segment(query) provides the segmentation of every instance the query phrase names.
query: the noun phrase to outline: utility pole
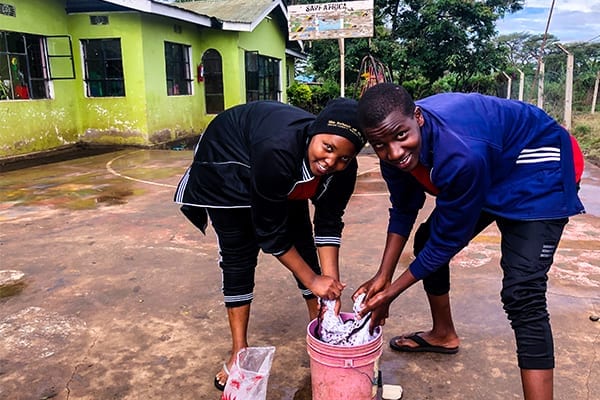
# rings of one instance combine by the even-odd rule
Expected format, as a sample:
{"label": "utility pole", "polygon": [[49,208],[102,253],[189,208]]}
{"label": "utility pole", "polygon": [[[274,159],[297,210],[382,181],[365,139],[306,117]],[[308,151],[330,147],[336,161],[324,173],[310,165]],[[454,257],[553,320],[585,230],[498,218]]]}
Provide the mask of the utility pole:
{"label": "utility pole", "polygon": [[345,40],[342,36],[342,38],[338,38],[339,49],[340,55],[340,97],[345,97]]}
{"label": "utility pole", "polygon": [[[552,17],[554,7],[555,3],[555,0],[552,1],[544,33],[539,54],[538,59],[538,67],[534,76],[532,88],[531,89],[535,86],[535,82],[539,80],[543,80],[544,69],[543,60],[544,50],[547,39],[548,33],[549,28]],[[543,83],[538,85],[538,107],[542,108],[543,100],[540,100],[540,87],[543,95]],[[529,96],[530,98],[533,96]]]}

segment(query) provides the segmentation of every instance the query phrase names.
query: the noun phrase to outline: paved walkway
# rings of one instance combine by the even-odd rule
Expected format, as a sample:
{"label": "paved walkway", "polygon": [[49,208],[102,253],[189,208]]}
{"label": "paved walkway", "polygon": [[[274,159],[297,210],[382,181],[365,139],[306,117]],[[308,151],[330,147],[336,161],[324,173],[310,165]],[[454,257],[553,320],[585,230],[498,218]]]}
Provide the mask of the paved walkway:
{"label": "paved walkway", "polygon": [[[192,158],[191,151],[129,150],[2,173],[0,179],[0,270],[24,271],[25,283],[16,294],[0,299],[0,398],[8,400],[70,399],[219,399],[220,393],[214,389],[211,380],[229,351],[228,326],[222,302],[215,237],[211,229],[204,238],[181,216],[172,201],[174,186]],[[490,227],[457,256],[453,264],[453,311],[462,342],[461,351],[453,356],[430,354],[397,354],[385,346],[380,365],[385,382],[404,386],[404,399],[508,400],[521,398],[513,336],[499,301],[498,232]],[[581,193],[590,213],[572,218],[558,252],[550,278],[549,301],[556,346],[556,400],[600,400],[600,322],[592,322],[589,317],[600,314],[600,169],[589,166]],[[251,345],[273,345],[277,348],[269,382],[268,400],[310,400],[310,374],[305,337],[307,319],[295,285],[288,272],[270,256],[261,256],[250,328]],[[376,271],[384,242],[389,200],[373,155],[364,154],[359,157],[361,178],[347,211],[342,262],[343,279],[348,285],[343,298],[347,309],[353,290]],[[428,309],[420,285],[407,290],[393,305],[384,333],[386,343],[394,335],[429,327]],[[401,261],[403,268],[411,260],[407,254]]]}

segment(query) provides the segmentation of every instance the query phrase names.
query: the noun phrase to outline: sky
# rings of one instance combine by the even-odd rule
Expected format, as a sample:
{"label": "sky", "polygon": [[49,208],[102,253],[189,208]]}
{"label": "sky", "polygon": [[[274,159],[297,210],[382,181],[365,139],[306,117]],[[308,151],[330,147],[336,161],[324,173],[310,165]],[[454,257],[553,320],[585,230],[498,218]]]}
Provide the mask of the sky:
{"label": "sky", "polygon": [[[548,32],[558,38],[560,42],[566,43],[573,42],[587,42],[600,43],[600,0],[555,0],[554,7],[551,18]],[[502,34],[526,32],[532,34],[543,34],[548,20],[552,0],[525,0],[524,9],[508,16],[501,20],[497,21],[497,30]]]}

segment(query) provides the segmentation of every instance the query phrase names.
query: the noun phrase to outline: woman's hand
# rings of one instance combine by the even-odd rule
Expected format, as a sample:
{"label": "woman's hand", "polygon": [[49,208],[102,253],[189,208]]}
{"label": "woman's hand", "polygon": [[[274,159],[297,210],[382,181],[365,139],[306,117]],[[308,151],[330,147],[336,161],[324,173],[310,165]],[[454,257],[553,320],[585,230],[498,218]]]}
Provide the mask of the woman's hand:
{"label": "woman's hand", "polygon": [[323,299],[333,300],[337,300],[341,296],[342,292],[346,285],[331,277],[319,275],[315,275],[309,285],[306,285],[311,291],[314,295]]}
{"label": "woman's hand", "polygon": [[[325,313],[328,309],[328,308],[324,301],[320,301],[319,306],[319,319],[322,319]],[[334,307],[333,305],[335,315],[339,315],[341,308],[341,297],[340,297],[335,300]]]}

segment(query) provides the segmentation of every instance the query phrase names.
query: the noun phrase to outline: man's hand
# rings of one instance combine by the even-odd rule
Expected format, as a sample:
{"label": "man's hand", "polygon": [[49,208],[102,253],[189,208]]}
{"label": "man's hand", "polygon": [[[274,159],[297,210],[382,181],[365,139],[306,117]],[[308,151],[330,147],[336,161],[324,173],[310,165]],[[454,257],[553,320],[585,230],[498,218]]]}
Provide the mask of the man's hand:
{"label": "man's hand", "polygon": [[365,297],[363,302],[367,302],[371,298],[378,293],[386,289],[390,285],[390,281],[380,274],[377,274],[369,280],[364,283],[356,290],[352,296],[352,298],[355,302],[358,296],[364,293]]}
{"label": "man's hand", "polygon": [[[382,279],[376,275],[370,287],[373,288],[371,297],[367,299],[363,302],[363,306],[358,315],[362,317],[372,311],[370,327],[371,333],[377,325],[385,325],[385,321],[389,314],[389,308],[391,303],[402,293],[408,288],[418,281],[408,268],[393,282],[390,282],[386,279]],[[385,288],[376,292],[375,288],[381,287],[383,284]],[[365,285],[370,282],[369,280]]]}
{"label": "man's hand", "polygon": [[370,333],[373,334],[374,330],[377,326],[381,326],[385,325],[386,320],[389,316],[389,308],[391,303],[395,297],[389,295],[391,290],[387,289],[378,292],[369,299],[363,302],[363,309],[362,307],[358,316],[363,317],[371,311],[371,319],[369,329]]}

